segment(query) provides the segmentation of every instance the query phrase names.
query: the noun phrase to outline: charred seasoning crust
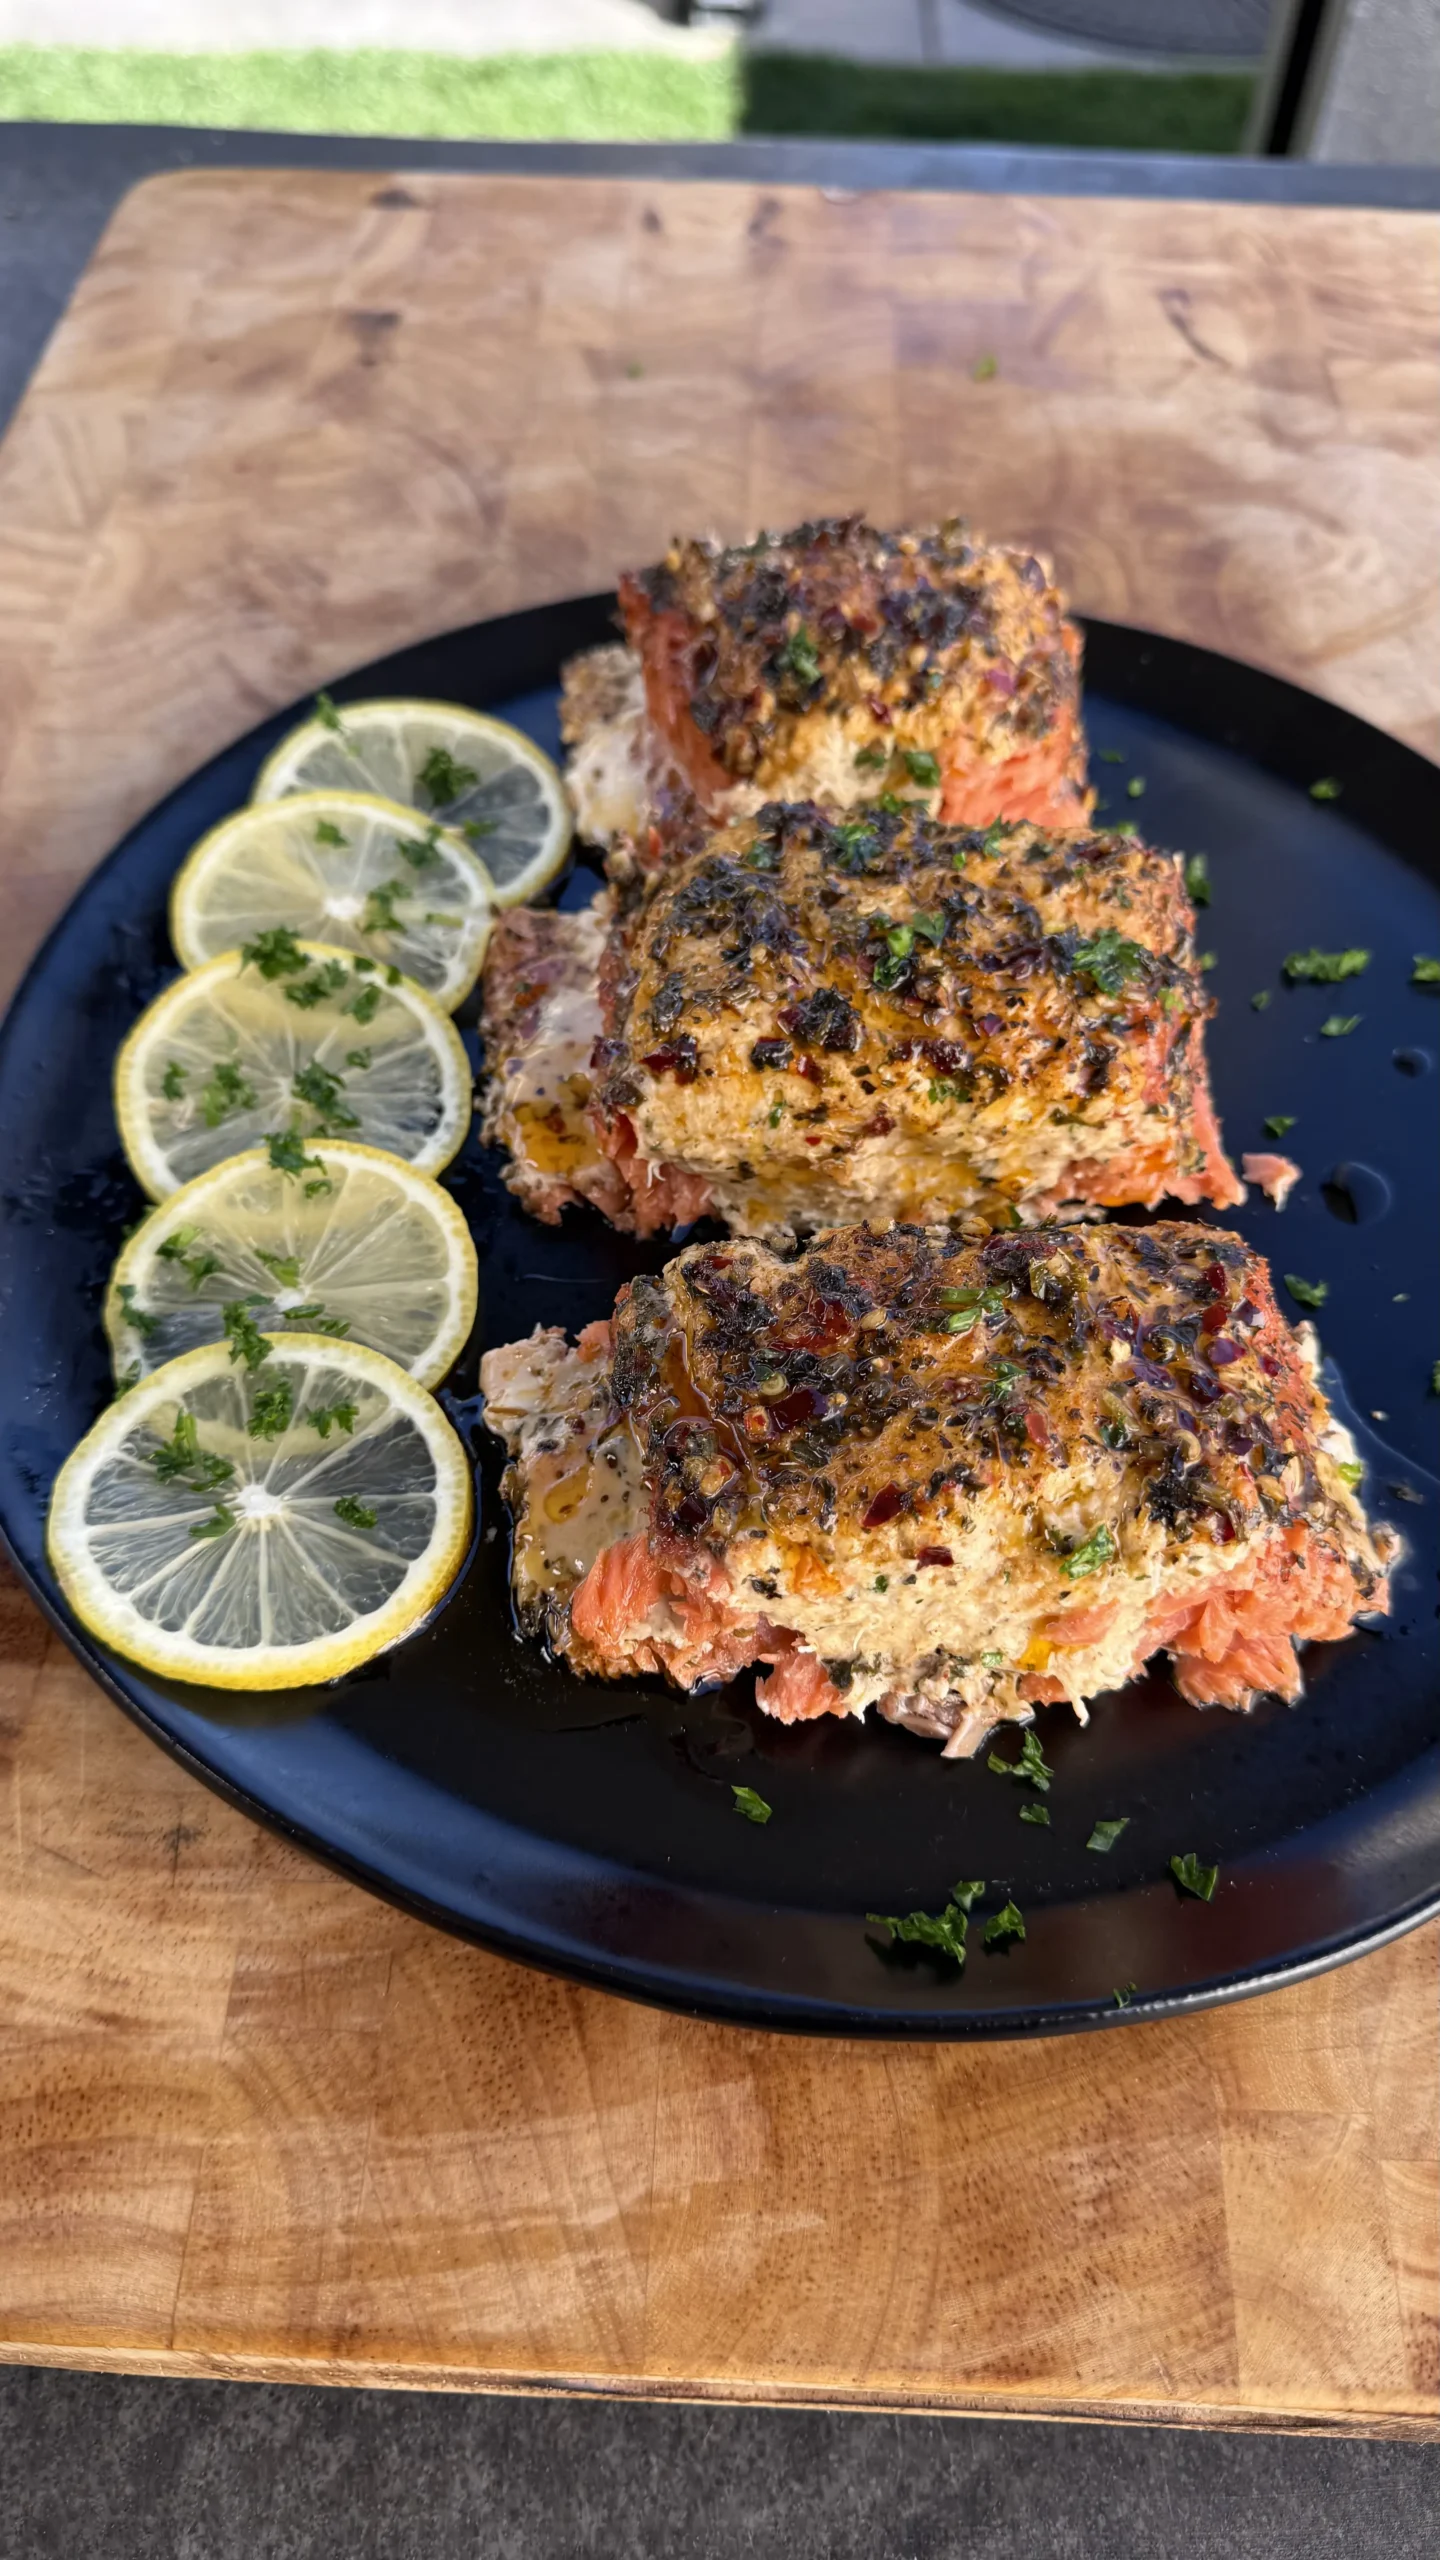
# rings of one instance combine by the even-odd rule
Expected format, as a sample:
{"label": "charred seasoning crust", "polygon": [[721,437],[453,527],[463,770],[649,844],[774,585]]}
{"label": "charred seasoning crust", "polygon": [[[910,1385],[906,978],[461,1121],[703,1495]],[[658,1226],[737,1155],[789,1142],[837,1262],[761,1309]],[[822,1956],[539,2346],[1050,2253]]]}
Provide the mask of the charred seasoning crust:
{"label": "charred seasoning crust", "polygon": [[1045,567],[1030,556],[973,542],[956,519],[926,533],[885,533],[851,516],[820,520],[740,546],[677,539],[658,566],[622,582],[621,597],[632,639],[648,616],[665,617],[686,641],[681,672],[690,717],[719,766],[736,782],[752,779],[781,732],[814,711],[846,718],[884,766],[893,747],[936,748],[956,723],[990,734],[995,754],[1007,755],[1050,733],[1063,707],[1076,706],[1078,641]]}
{"label": "charred seasoning crust", "polygon": [[1024,1510],[1040,1480],[1072,1468],[1088,1516],[1103,1518],[1123,1545],[1127,1519],[1158,1526],[1170,1544],[1200,1541],[1220,1551],[1258,1531],[1300,1523],[1346,1561],[1362,1594],[1376,1582],[1362,1512],[1319,1445],[1326,1410],[1275,1307],[1266,1266],[1234,1234],[1175,1223],[1135,1228],[1013,1230],[976,1248],[933,1228],[849,1229],[819,1239],[790,1262],[749,1241],[690,1248],[660,1279],[637,1279],[617,1312],[612,1393],[640,1437],[653,1496],[652,1540],[678,1560],[708,1548],[737,1568],[736,1541],[755,1529],[804,1545],[884,1528],[923,1564],[946,1529],[987,1498]]}
{"label": "charred seasoning crust", "polygon": [[606,1037],[598,1062],[602,1112],[663,1111],[678,1154],[699,1161],[682,1128],[706,1097],[681,1098],[685,1086],[707,1085],[711,1122],[690,1135],[807,1173],[902,1124],[942,1152],[973,1152],[981,1113],[1008,1095],[1006,1144],[1019,1123],[1046,1124],[1048,1148],[1102,1155],[1142,1136],[1169,1171],[1198,1176],[1205,1163],[1190,1126],[1198,1032],[1213,1010],[1193,962],[1192,917],[1176,858],[1116,832],[1046,833],[1022,821],[979,830],[945,825],[914,804],[889,801],[837,820],[811,804],[770,803],[752,817],[693,833],[663,875],[628,891],[601,971]]}

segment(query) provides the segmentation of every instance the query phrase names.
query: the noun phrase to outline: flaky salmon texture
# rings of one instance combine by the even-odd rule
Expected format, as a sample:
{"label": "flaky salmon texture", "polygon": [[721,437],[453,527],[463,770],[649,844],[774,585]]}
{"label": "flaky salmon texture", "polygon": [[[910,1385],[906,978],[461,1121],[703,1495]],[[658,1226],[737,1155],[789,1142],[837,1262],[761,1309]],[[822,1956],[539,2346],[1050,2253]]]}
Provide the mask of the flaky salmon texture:
{"label": "flaky salmon texture", "polygon": [[622,1292],[612,1323],[590,1325],[573,1348],[553,1329],[485,1355],[487,1423],[509,1446],[515,1594],[522,1624],[583,1675],[661,1674],[687,1690],[759,1665],[758,1703],[783,1721],[877,1711],[963,1756],[995,1725],[1067,1699],[1078,1714],[1164,1651],[1187,1700],[1244,1709],[1266,1691],[1291,1701],[1301,1693],[1300,1646],[1344,1637],[1358,1614],[1388,1609],[1385,1541],[1368,1530],[1349,1438],[1332,1419],[1301,1344],[1278,1316],[1266,1267],[1234,1234],[1178,1224],[997,1233],[978,1248],[941,1229],[857,1227],[829,1234],[789,1261],[753,1241],[695,1247]]}
{"label": "flaky salmon texture", "polygon": [[955,520],[928,531],[885,533],[856,516],[818,521],[739,545],[677,539],[657,566],[621,578],[619,598],[629,649],[597,651],[567,672],[561,724],[573,754],[569,776],[583,832],[602,844],[640,829],[677,782],[713,817],[743,814],[770,798],[814,798],[837,810],[897,789],[926,791],[936,815],[980,827],[1003,815],[1055,826],[1082,824],[1089,812],[1079,700],[1079,638],[1045,564],[1025,553],[988,544]]}
{"label": "flaky salmon texture", "polygon": [[903,803],[838,816],[808,804],[773,803],[723,826],[702,820],[659,872],[612,890],[586,915],[513,914],[500,919],[486,961],[487,1135],[509,1148],[511,1185],[542,1217],[581,1197],[641,1234],[712,1212],[737,1232],[778,1240],[866,1218],[1043,1217],[1172,1199],[1233,1206],[1246,1196],[1223,1152],[1209,1094],[1203,1031],[1212,1008],[1194,959],[1193,918],[1178,859],[1115,831],[1047,832],[1023,821],[960,828]]}

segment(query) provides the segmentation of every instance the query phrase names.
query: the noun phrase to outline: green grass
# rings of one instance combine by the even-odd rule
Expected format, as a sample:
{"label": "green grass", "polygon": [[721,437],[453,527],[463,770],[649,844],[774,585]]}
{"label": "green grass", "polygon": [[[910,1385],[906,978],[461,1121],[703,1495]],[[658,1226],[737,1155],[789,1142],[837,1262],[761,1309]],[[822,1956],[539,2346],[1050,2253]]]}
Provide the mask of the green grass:
{"label": "green grass", "polygon": [[201,126],[225,129],[500,139],[726,139],[735,132],[739,109],[735,68],[728,58],[696,61],[640,51],[475,58],[371,50],[194,56],[0,45],[0,119]]}
{"label": "green grass", "polygon": [[1132,149],[1158,152],[1233,153],[1239,149],[1254,82],[1247,73],[1151,73],[1120,70],[1036,72],[859,64],[828,56],[756,51],[744,60],[742,128],[759,135],[988,142],[1088,149]]}
{"label": "green grass", "polygon": [[478,59],[373,50],[195,56],[0,45],[0,120],[126,123],[425,137],[589,140],[724,139],[738,133],[790,136],[979,141],[1071,147],[1221,153],[1238,149],[1252,85],[1245,74],[1039,73],[861,65],[826,56],[760,52],[697,61],[648,52],[483,57]]}

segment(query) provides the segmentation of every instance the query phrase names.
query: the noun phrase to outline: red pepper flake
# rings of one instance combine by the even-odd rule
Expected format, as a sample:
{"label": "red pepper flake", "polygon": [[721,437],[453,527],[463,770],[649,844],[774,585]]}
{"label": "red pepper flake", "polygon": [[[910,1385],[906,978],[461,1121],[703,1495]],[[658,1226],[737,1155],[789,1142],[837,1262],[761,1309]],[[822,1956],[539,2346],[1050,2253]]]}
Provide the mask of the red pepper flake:
{"label": "red pepper flake", "polygon": [[790,1429],[802,1423],[823,1417],[828,1409],[829,1399],[822,1389],[801,1385],[776,1402],[770,1410],[776,1427]]}
{"label": "red pepper flake", "polygon": [[824,1081],[822,1071],[815,1059],[807,1054],[801,1054],[794,1060],[793,1073],[818,1085]]}
{"label": "red pepper flake", "polygon": [[830,1349],[852,1332],[854,1320],[838,1300],[817,1297],[779,1329],[778,1338],[783,1347],[817,1352]]}
{"label": "red pepper flake", "polygon": [[823,1143],[822,1135],[815,1133],[806,1135],[805,1144],[816,1147]]}
{"label": "red pepper flake", "polygon": [[1213,1263],[1204,1270],[1203,1279],[1212,1296],[1223,1296],[1227,1294],[1227,1276],[1224,1266],[1218,1263]]}
{"label": "red pepper flake", "polygon": [[859,1130],[860,1137],[876,1137],[888,1135],[893,1131],[895,1124],[892,1117],[882,1108]]}
{"label": "red pepper flake", "polygon": [[1259,1353],[1259,1362],[1262,1370],[1267,1376],[1272,1377],[1278,1376],[1281,1371],[1281,1364],[1279,1360],[1266,1353]]}
{"label": "red pepper flake", "polygon": [[1236,1531],[1233,1522],[1225,1512],[1213,1511],[1209,1515],[1211,1534],[1216,1543],[1227,1544],[1235,1541]]}
{"label": "red pepper flake", "polygon": [[1223,1305],[1212,1305],[1203,1314],[1200,1321],[1201,1334],[1213,1335],[1221,1330],[1226,1323],[1229,1310]]}
{"label": "red pepper flake", "polygon": [[873,1498],[861,1524],[866,1531],[881,1527],[897,1516],[905,1506],[905,1497],[901,1488],[892,1483],[881,1488]]}
{"label": "red pepper flake", "polygon": [[1050,1430],[1044,1413],[1035,1405],[1027,1405],[1024,1414],[1024,1425],[1027,1438],[1039,1449],[1048,1449],[1051,1442]]}
{"label": "red pepper flake", "polygon": [[939,1545],[926,1545],[917,1550],[916,1561],[917,1566],[952,1567],[954,1560],[951,1550],[947,1547]]}
{"label": "red pepper flake", "polygon": [[1212,1365],[1219,1367],[1227,1366],[1244,1356],[1243,1347],[1226,1337],[1220,1335],[1210,1344],[1209,1355]]}
{"label": "red pepper flake", "polygon": [[692,1035],[683,1033],[676,1041],[643,1056],[642,1064],[654,1074],[673,1074],[678,1084],[689,1085],[696,1080],[698,1069],[697,1045]]}

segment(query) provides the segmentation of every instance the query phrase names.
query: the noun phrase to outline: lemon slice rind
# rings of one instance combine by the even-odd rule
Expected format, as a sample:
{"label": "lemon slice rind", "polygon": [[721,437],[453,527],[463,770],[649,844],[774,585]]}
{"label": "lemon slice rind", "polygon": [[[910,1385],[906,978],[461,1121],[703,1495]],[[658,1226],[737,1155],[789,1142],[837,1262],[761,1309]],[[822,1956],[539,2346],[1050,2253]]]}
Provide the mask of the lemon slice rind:
{"label": "lemon slice rind", "polygon": [[[450,1587],[468,1551],[473,1521],[472,1473],[462,1445],[434,1399],[380,1354],[319,1336],[297,1335],[275,1343],[270,1358],[253,1375],[231,1361],[228,1344],[204,1345],[157,1369],[106,1410],[62,1467],[52,1497],[47,1535],[50,1562],[70,1607],[92,1635],[147,1670],[224,1689],[290,1689],[332,1680],[398,1643],[428,1618]],[[158,1482],[134,1450],[168,1439],[180,1407],[208,1408],[200,1445],[232,1463],[234,1475],[215,1492]],[[247,1613],[346,1616],[346,1575],[357,1586],[389,1584],[376,1604],[311,1636],[280,1642],[209,1644],[186,1629],[228,1607],[242,1629]],[[248,1433],[256,1382],[271,1388],[290,1380],[298,1419],[276,1440],[256,1440]],[[303,1415],[337,1385],[351,1389],[358,1408],[353,1433],[319,1436]],[[185,1625],[164,1626],[118,1585],[103,1559],[113,1555],[139,1574],[136,1591],[176,1610],[196,1594]],[[372,1526],[351,1526],[335,1513],[336,1487],[376,1514]],[[215,1513],[223,1495],[234,1525],[213,1538],[190,1534]],[[434,1528],[419,1538],[428,1507]]]}
{"label": "lemon slice rind", "polygon": [[[267,980],[234,950],[178,978],[153,1001],[122,1041],[114,1068],[114,1105],[125,1154],[142,1188],[157,1201],[221,1161],[299,1122],[302,1138],[331,1136],[292,1095],[296,1064],[330,1066],[342,1077],[345,1108],[360,1104],[360,1126],[343,1134],[396,1156],[422,1173],[437,1173],[449,1163],[464,1140],[471,1116],[472,1074],[464,1047],[448,1015],[414,981],[379,970],[364,978],[351,968],[356,954],[308,940],[299,945],[311,972],[332,963],[346,971],[345,991],[307,1011],[289,1004],[283,979]],[[201,1127],[205,1070],[234,1065],[252,1102],[227,1109],[211,1129]],[[345,1064],[352,1048],[376,1050],[381,1019],[395,1034],[384,1101],[368,1100],[358,1080],[368,1072]],[[354,992],[379,987],[379,1008],[363,1023],[353,1018]],[[162,1083],[172,1063],[183,1069],[183,1089],[167,1100]],[[391,999],[408,1021],[398,1023],[387,1009]]]}
{"label": "lemon slice rind", "polygon": [[[317,713],[288,733],[262,765],[251,800],[266,803],[312,788],[362,791],[413,807],[426,821],[434,817],[448,828],[481,827],[473,848],[491,876],[495,904],[501,908],[535,898],[561,871],[569,850],[574,823],[564,782],[553,761],[524,732],[492,715],[446,701],[399,697],[345,703],[338,708],[339,730]],[[419,772],[430,749],[439,744],[478,777],[457,799],[436,806],[420,795]]]}
{"label": "lemon slice rind", "polygon": [[[169,909],[170,936],[182,965],[191,970],[277,926],[288,926],[298,938],[364,952],[383,965],[397,965],[447,1010],[457,1007],[473,987],[484,958],[495,904],[490,871],[457,832],[428,822],[409,806],[358,792],[325,789],[292,794],[241,809],[220,822],[194,845],[172,882]],[[364,919],[394,915],[393,929]]]}
{"label": "lemon slice rind", "polygon": [[[452,1366],[473,1327],[478,1292],[477,1256],[468,1226],[455,1201],[430,1177],[379,1148],[321,1139],[309,1147],[331,1182],[330,1193],[307,1197],[303,1184],[273,1168],[263,1147],[229,1157],[169,1195],[128,1239],[111,1273],[102,1314],[117,1382],[127,1384],[222,1333],[222,1307],[229,1301],[269,1295],[254,1321],[286,1340],[284,1297],[349,1324],[344,1339],[389,1357],[420,1385],[433,1388]],[[298,1260],[297,1284],[288,1290],[264,1256]]]}

